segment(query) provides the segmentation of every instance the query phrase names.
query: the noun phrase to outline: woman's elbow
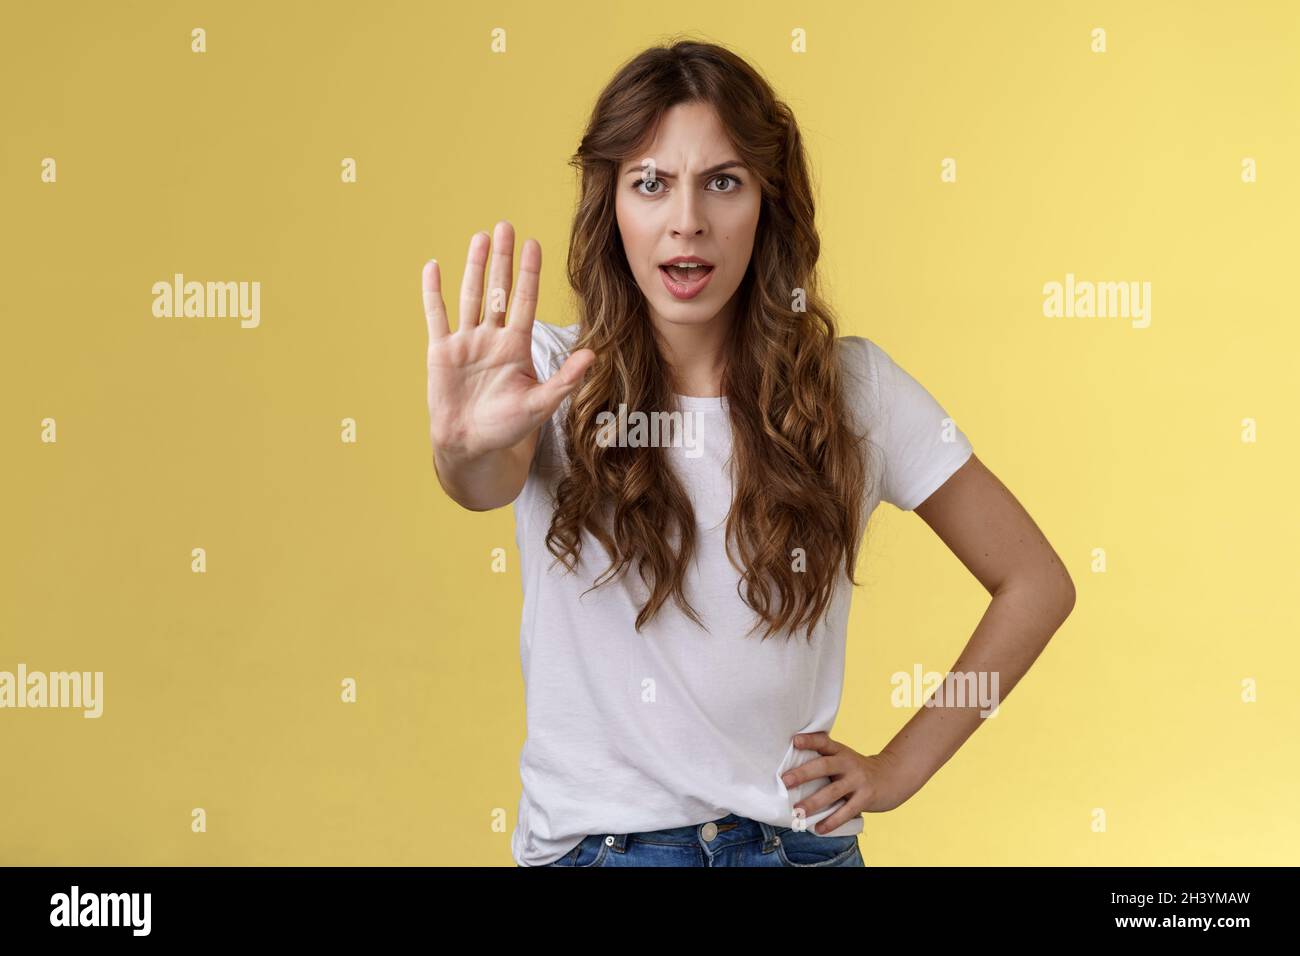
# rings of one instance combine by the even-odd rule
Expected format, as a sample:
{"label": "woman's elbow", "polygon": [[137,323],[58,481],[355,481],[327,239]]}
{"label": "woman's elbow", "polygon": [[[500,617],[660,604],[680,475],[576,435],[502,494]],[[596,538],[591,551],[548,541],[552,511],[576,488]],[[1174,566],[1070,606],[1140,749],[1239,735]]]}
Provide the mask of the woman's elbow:
{"label": "woman's elbow", "polygon": [[1064,606],[1062,621],[1071,614],[1075,606],[1076,600],[1076,591],[1072,580],[1067,577],[1068,589],[1065,596]]}
{"label": "woman's elbow", "polygon": [[1076,601],[1076,591],[1073,580],[1062,566],[1058,578],[1050,587],[1051,605],[1054,609],[1054,615],[1058,620],[1058,626],[1066,620],[1073,611]]}

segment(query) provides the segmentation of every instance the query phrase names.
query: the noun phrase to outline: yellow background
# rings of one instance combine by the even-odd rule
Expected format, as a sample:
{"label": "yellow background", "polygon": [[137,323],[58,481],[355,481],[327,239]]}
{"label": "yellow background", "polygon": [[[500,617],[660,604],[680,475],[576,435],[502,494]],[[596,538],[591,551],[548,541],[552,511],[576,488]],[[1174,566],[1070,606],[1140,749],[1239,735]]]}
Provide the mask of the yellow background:
{"label": "yellow background", "polygon": [[[868,864],[1288,864],[1300,848],[1297,560],[1296,226],[1300,209],[1300,16],[1294,3],[593,3],[47,3],[14,6],[0,35],[3,316],[0,670],[104,670],[104,717],[63,710],[0,710],[0,862],[14,864],[509,864],[525,706],[518,657],[520,594],[511,512],[464,513],[440,492],[430,464],[419,271],[429,256],[442,260],[452,312],[469,235],[505,217],[544,246],[541,319],[567,325],[574,317],[563,266],[576,187],[568,162],[597,93],[628,56],[678,32],[724,43],[751,60],[793,106],[811,151],[828,288],[846,334],[869,335],[934,393],[1061,553],[1079,589],[1076,611],[999,713],[903,808],[867,817],[861,845]],[[884,505],[872,523],[850,626],[847,687],[834,737],[865,753],[880,749],[911,714],[890,706],[889,674],[950,667],[989,597],[918,518]],[[152,284],[178,272],[195,281],[260,281],[262,322],[152,317]],[[1045,319],[1042,285],[1077,279],[1152,282],[1152,326],[1134,330],[1126,319]],[[358,703],[339,702],[344,677],[358,680]],[[42,158],[57,159],[58,183],[40,182]],[[507,548],[509,573],[491,573],[494,547]],[[193,547],[207,549],[208,573],[190,572]],[[342,418],[358,420],[358,443],[340,441]],[[207,29],[207,53],[191,53],[191,28]],[[940,182],[942,158],[958,160],[958,182]],[[1257,159],[1258,183],[1241,182],[1242,157]],[[357,159],[358,183],[339,181],[344,157]],[[39,441],[44,417],[57,419],[57,444]],[[492,28],[507,30],[507,53],[491,53]],[[191,833],[192,808],[207,810],[207,833]],[[1242,419],[1258,421],[1258,442],[1241,441]],[[1107,53],[1089,50],[1096,26],[1107,30]],[[790,51],[794,28],[807,30],[807,53]],[[1258,703],[1241,702],[1245,678],[1258,681]]]}

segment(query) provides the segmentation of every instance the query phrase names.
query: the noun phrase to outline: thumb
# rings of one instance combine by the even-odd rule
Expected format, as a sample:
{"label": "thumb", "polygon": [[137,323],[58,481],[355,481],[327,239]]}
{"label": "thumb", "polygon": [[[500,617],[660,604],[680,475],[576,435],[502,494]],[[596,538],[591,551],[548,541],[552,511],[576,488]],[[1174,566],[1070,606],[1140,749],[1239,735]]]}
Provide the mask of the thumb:
{"label": "thumb", "polygon": [[570,393],[581,381],[582,377],[595,359],[595,352],[585,347],[574,352],[568,357],[559,370],[544,382],[537,386],[537,407],[547,418],[554,412],[566,395]]}

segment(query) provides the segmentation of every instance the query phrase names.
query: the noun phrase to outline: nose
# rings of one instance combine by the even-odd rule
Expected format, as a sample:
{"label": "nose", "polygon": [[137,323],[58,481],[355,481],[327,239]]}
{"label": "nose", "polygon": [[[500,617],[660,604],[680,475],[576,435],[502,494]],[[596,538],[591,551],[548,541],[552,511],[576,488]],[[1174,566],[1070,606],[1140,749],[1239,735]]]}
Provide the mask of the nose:
{"label": "nose", "polygon": [[705,225],[701,210],[700,198],[688,189],[678,190],[670,220],[672,224],[671,230],[674,237],[701,235],[705,230]]}

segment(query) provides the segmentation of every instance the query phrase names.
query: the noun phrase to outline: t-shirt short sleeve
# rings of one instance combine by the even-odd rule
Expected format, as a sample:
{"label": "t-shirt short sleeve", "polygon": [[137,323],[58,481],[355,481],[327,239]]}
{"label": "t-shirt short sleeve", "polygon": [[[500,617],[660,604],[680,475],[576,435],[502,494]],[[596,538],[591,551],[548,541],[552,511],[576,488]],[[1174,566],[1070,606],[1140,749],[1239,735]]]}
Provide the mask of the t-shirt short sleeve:
{"label": "t-shirt short sleeve", "polygon": [[545,382],[562,366],[570,351],[577,331],[577,326],[564,327],[552,325],[536,319],[532,327],[531,349],[534,368],[539,382]]}
{"label": "t-shirt short sleeve", "polygon": [[911,511],[921,504],[972,456],[973,448],[968,438],[943,407],[926,388],[869,338],[845,337],[852,353],[867,365],[867,396],[874,406],[867,410],[868,440],[878,446],[882,453],[881,498],[903,511]]}

